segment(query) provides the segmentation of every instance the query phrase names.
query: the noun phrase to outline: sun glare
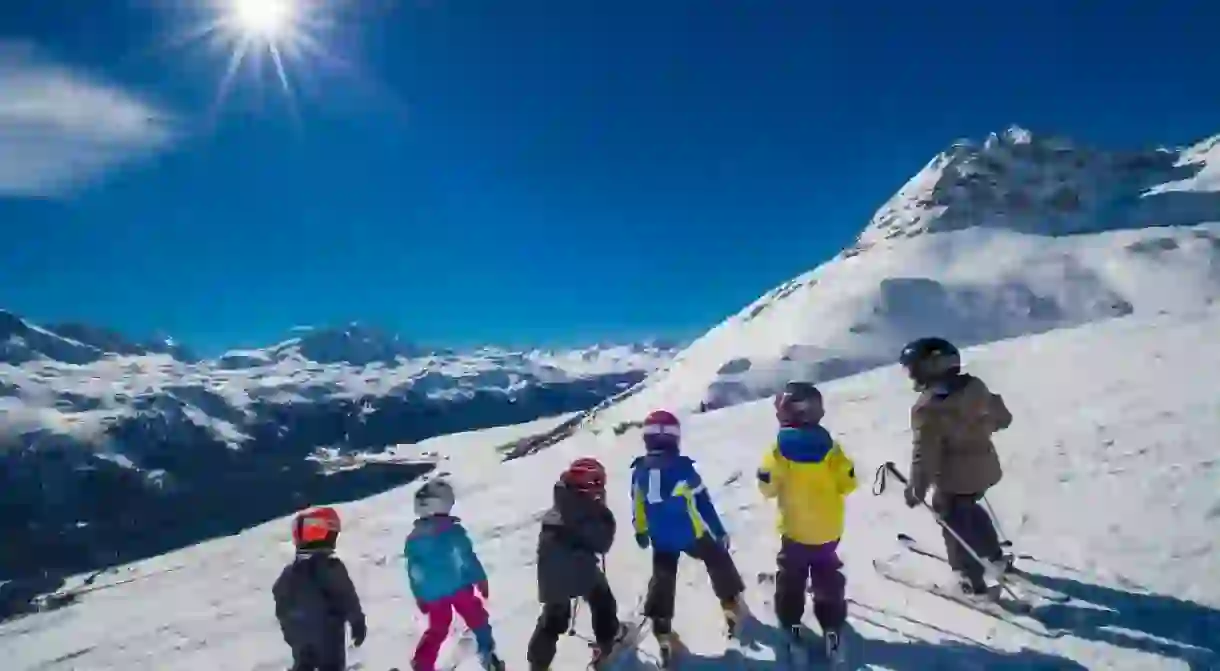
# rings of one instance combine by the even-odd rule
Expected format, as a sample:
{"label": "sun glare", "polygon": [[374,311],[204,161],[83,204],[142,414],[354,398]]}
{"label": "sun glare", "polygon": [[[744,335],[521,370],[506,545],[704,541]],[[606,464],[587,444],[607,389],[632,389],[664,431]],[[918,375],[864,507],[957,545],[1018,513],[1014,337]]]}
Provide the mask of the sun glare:
{"label": "sun glare", "polygon": [[294,20],[295,7],[292,0],[231,0],[232,19],[236,28],[249,37],[272,41],[279,39],[290,29]]}
{"label": "sun glare", "polygon": [[356,72],[351,63],[333,50],[332,39],[341,29],[343,22],[358,14],[351,6],[359,0],[191,0],[188,22],[165,46],[178,47],[199,42],[226,60],[209,116],[214,118],[226,102],[241,73],[251,76],[262,106],[261,89],[268,73],[282,91],[291,114],[296,115],[296,80],[341,73],[347,76]]}

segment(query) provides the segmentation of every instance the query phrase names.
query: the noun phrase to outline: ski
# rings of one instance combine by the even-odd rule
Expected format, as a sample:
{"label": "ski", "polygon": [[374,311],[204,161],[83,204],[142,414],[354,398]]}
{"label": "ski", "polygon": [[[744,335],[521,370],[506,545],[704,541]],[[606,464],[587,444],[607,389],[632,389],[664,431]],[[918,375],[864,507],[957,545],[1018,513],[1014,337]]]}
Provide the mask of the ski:
{"label": "ski", "polygon": [[[1045,588],[1031,581],[1028,576],[1018,569],[1014,568],[1005,573],[1001,579],[1021,593],[1056,603],[1066,603],[1070,601],[1071,597],[1056,591]],[[900,544],[913,553],[934,559],[948,565],[948,559],[942,554],[921,544],[914,538],[906,534],[900,533],[897,538]]]}
{"label": "ski", "polygon": [[[590,661],[588,668],[592,671],[610,671],[618,667],[624,656],[637,648],[642,640],[644,632],[650,623],[648,617],[641,617],[625,624],[625,632],[615,643],[611,651],[604,657]],[[591,648],[597,647],[591,643]]]}
{"label": "ski", "polygon": [[873,567],[880,576],[893,582],[943,598],[980,613],[996,618],[1028,633],[1045,638],[1059,638],[1067,632],[1059,629],[1049,629],[1029,614],[1033,609],[1029,602],[1000,595],[994,596],[975,596],[965,594],[918,575],[898,561],[898,555],[886,560],[873,560]]}

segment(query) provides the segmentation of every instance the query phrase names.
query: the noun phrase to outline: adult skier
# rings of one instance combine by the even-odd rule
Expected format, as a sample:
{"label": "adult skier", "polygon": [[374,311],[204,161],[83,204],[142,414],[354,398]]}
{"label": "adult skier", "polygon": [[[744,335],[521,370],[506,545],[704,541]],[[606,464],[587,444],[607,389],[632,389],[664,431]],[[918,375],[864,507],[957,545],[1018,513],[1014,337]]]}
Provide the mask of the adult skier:
{"label": "adult skier", "polygon": [[[913,445],[909,482],[904,491],[905,504],[913,508],[923,502],[930,487],[936,487],[931,506],[946,524],[966,542],[980,558],[992,564],[995,571],[1004,572],[1011,568],[1004,556],[993,521],[980,503],[987,490],[999,483],[1004,474],[990,435],[1008,427],[1013,419],[1001,396],[991,392],[981,379],[962,372],[959,350],[944,338],[931,337],[914,340],[903,348],[899,359],[920,395],[911,410]],[[985,576],[988,570],[971,556],[946,529],[943,534],[949,564],[959,577],[959,585],[965,594],[980,595],[988,592]]]}
{"label": "adult skier", "polygon": [[498,657],[487,610],[480,596],[488,597],[489,589],[485,570],[474,549],[468,534],[458,518],[450,515],[456,499],[452,487],[445,479],[435,479],[421,486],[414,495],[414,510],[417,518],[404,544],[404,552],[411,591],[421,612],[428,617],[427,628],[419,640],[412,662],[412,671],[435,671],[439,650],[449,634],[454,612],[463,619],[474,635],[482,668],[492,671],[504,671],[504,664]]}
{"label": "adult skier", "polygon": [[570,464],[553,488],[553,506],[542,516],[537,551],[537,573],[539,598],[543,608],[528,644],[527,655],[530,671],[550,671],[559,637],[567,631],[572,617],[572,601],[578,598],[588,603],[595,641],[593,664],[596,669],[614,650],[626,632],[617,615],[617,603],[599,559],[611,549],[616,530],[615,518],[605,503],[606,471],[600,462],[592,458],[580,458]]}
{"label": "adult skier", "polygon": [[702,561],[708,573],[714,592],[719,599],[729,630],[736,633],[747,613],[743,595],[745,586],[729,552],[729,537],[692,460],[680,453],[680,423],[671,412],[659,410],[648,414],[643,425],[643,438],[646,454],[633,460],[631,478],[634,528],[637,544],[643,549],[652,547],[652,574],[646,597],[644,614],[652,620],[652,628],[661,649],[663,661],[667,666],[681,644],[672,627],[675,606],[678,565],[681,556],[685,554]]}
{"label": "adult skier", "polygon": [[284,568],[272,587],[276,614],[284,640],[291,649],[293,658],[292,671],[343,671],[346,667],[346,627],[350,625],[353,644],[359,648],[367,634],[366,622],[356,590],[342,561],[333,555],[341,527],[340,517],[332,507],[317,507],[303,511],[294,517],[292,531],[296,554],[293,562]]}
{"label": "adult skier", "polygon": [[812,383],[791,381],[775,398],[776,416],[780,426],[774,446],[767,453],[757,475],[760,490],[765,497],[777,499],[781,540],[775,586],[775,609],[777,620],[795,641],[799,640],[807,586],[813,595],[815,616],[822,631],[827,657],[836,661],[842,658],[841,635],[847,616],[846,581],[837,549],[844,530],[845,498],[857,488],[854,464],[839,444],[821,424],[824,414],[822,394]]}

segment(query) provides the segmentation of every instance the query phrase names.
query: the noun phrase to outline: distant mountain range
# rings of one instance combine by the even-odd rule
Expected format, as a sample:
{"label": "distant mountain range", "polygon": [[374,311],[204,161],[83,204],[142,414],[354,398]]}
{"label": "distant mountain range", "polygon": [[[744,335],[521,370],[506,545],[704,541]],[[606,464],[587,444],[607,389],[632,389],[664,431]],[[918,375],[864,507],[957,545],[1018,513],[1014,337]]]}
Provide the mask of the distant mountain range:
{"label": "distant mountain range", "polygon": [[376,329],[358,325],[302,330],[296,337],[263,349],[229,352],[215,359],[202,359],[168,339],[139,343],[107,329],[81,324],[39,325],[0,310],[0,460],[5,482],[0,488],[0,531],[6,540],[0,552],[0,580],[41,571],[75,571],[164,550],[217,533],[230,533],[312,502],[364,496],[417,476],[425,466],[380,463],[361,469],[327,469],[327,460],[450,433],[503,425],[587,409],[637,383],[668,360],[679,345],[665,342],[591,346],[582,349],[513,351],[488,347],[468,352],[423,348]]}

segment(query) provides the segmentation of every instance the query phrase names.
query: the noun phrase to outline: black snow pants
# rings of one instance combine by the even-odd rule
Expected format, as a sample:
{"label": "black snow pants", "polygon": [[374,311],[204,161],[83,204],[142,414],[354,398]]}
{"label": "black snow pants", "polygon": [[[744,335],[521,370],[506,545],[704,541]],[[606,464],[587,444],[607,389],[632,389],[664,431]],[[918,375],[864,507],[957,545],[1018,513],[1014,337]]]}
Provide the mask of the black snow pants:
{"label": "black snow pants", "polygon": [[[678,566],[682,553],[653,550],[652,571],[643,613],[653,621],[653,631],[657,634],[670,634],[675,607]],[[684,553],[703,562],[708,573],[714,593],[724,607],[731,607],[745,590],[745,585],[728,550],[705,535],[697,540],[694,546]]]}
{"label": "black snow pants", "polygon": [[[950,528],[959,535],[983,560],[994,561],[1002,559],[1003,553],[994,524],[987,512],[980,504],[983,494],[944,494],[937,492],[932,501],[933,508]],[[976,561],[947,530],[942,530],[948,561],[953,570],[968,579],[974,587],[983,587],[985,568]]]}
{"label": "black snow pants", "polygon": [[335,654],[329,654],[323,657],[315,653],[314,649],[306,649],[293,652],[293,665],[290,671],[344,671],[346,667],[345,654],[339,653],[337,659]]}
{"label": "black snow pants", "polygon": [[[527,658],[531,669],[549,669],[556,654],[558,639],[567,632],[573,616],[571,599],[553,603],[544,603],[534,631],[528,643]],[[595,642],[606,652],[612,647],[619,632],[620,625],[617,612],[617,603],[609,584],[603,577],[591,592],[584,597],[589,609]]]}

